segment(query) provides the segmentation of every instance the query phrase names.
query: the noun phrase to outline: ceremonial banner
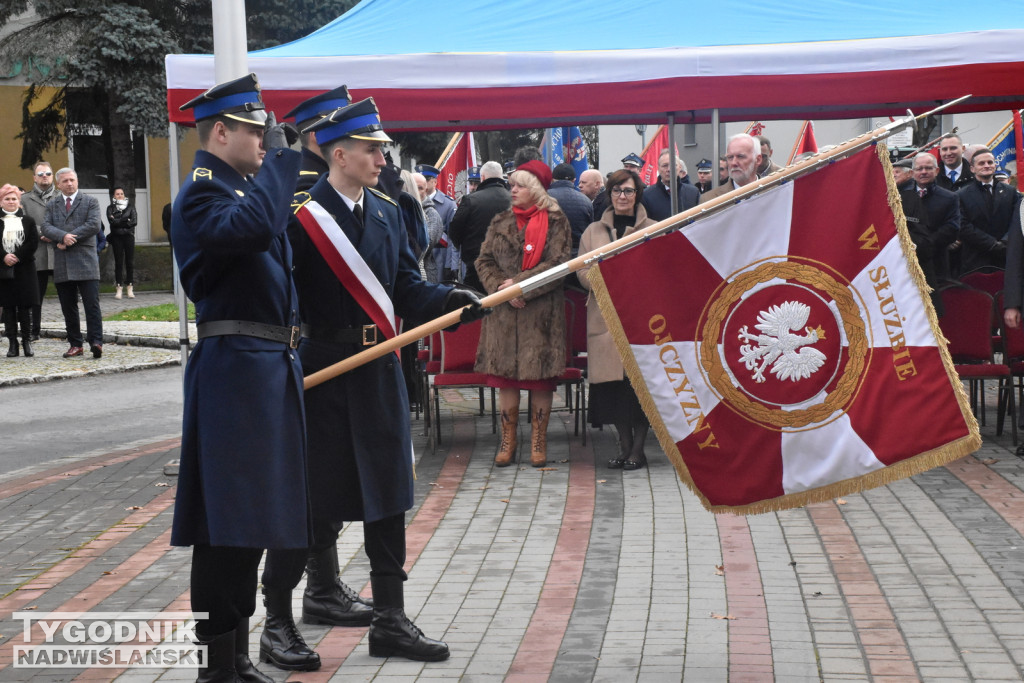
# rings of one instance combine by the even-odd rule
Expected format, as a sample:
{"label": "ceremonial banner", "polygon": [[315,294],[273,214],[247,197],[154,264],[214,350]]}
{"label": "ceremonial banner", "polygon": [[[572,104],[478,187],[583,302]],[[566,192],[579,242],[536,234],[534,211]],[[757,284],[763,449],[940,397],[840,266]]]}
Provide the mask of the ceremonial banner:
{"label": "ceremonial banner", "polygon": [[561,163],[568,163],[573,166],[576,176],[575,183],[577,187],[580,175],[589,168],[589,161],[587,149],[578,126],[549,128],[543,135],[539,150],[546,164],[552,168]]}
{"label": "ceremonial banner", "polygon": [[651,185],[659,176],[659,158],[662,150],[668,149],[669,143],[669,134],[668,127],[664,124],[659,126],[657,131],[640,155],[644,161],[644,165],[639,173],[642,182],[646,185]]}
{"label": "ceremonial banner", "polygon": [[665,451],[685,483],[715,512],[756,513],[795,507],[867,489],[941,465],[976,450],[982,443],[964,392],[946,351],[906,226],[884,144],[825,165],[820,170],[763,191],[679,230],[648,240],[592,267],[588,276],[638,395]]}
{"label": "ceremonial banner", "polygon": [[440,171],[437,181],[437,189],[444,194],[458,202],[466,191],[467,172],[469,168],[478,165],[472,133],[456,133],[457,139],[454,143],[449,143],[447,154],[443,154],[435,166]]}
{"label": "ceremonial banner", "polygon": [[987,143],[986,147],[993,152],[997,168],[1006,168],[1007,162],[1014,162],[1014,170],[1017,165],[1017,161],[1022,155],[1019,150],[1022,144],[1020,111],[1015,111],[1011,120]]}
{"label": "ceremonial banner", "polygon": [[818,149],[813,130],[813,124],[810,120],[805,120],[797,137],[792,150],[787,161],[787,165],[792,164],[794,159],[800,155],[809,152],[817,153]]}

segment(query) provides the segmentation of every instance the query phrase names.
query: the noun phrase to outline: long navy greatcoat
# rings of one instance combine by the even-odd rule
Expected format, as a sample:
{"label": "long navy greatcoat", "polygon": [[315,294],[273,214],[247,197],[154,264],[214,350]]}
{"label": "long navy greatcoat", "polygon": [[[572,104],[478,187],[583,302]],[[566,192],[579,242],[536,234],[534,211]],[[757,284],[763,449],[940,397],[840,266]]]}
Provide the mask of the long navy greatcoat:
{"label": "long navy greatcoat", "polygon": [[[297,352],[278,342],[231,334],[201,339],[194,348],[185,371],[183,432],[180,470],[171,541],[173,545],[205,544],[260,548],[304,548],[309,546],[310,534],[305,455],[302,372]],[[173,245],[183,287],[196,307],[197,322],[244,320],[283,326],[297,325],[297,299],[291,276],[291,250],[286,234],[290,203],[299,169],[300,154],[289,150],[270,150],[257,176],[250,182],[212,154],[197,151],[192,174],[186,180],[173,206]]]}
{"label": "long navy greatcoat", "polygon": [[[306,391],[309,469],[314,516],[337,522],[360,520],[374,521],[405,512],[413,506],[413,475],[408,393],[397,356],[393,352]],[[325,174],[308,193],[296,193],[295,210],[311,198],[332,215],[391,298],[396,315],[414,325],[442,315],[444,299],[452,288],[423,281],[394,201],[372,190],[364,190],[364,227],[358,227],[353,216]],[[335,330],[372,324],[372,320],[345,289],[295,218],[288,230],[294,249],[295,279],[300,298],[302,322],[315,330]],[[299,349],[305,373],[310,374],[363,350],[359,345],[304,338]]]}

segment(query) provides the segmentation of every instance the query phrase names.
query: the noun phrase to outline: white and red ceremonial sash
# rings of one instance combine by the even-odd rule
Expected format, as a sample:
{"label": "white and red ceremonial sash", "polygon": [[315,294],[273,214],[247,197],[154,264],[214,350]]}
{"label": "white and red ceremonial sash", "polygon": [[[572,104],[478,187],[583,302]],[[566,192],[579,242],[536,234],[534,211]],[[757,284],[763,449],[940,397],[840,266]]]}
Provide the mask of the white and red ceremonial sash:
{"label": "white and red ceremonial sash", "polygon": [[881,485],[960,458],[981,446],[978,428],[941,337],[922,272],[916,262],[883,144],[753,196],[725,210],[603,261],[588,275],[643,406],[678,473],[710,510],[753,513],[796,507]]}
{"label": "white and red ceremonial sash", "polygon": [[392,303],[376,276],[332,216],[315,201],[309,201],[296,211],[296,215],[308,235],[335,275],[375,324],[386,339],[396,336],[396,320]]}

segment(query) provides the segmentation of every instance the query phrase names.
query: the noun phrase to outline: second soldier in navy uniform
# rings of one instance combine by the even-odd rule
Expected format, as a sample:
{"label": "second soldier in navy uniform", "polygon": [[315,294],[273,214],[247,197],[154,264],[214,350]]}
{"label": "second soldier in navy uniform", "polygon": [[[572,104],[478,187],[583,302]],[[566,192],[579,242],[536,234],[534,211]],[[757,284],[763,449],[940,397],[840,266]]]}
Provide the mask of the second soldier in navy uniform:
{"label": "second soldier in navy uniform", "polygon": [[[289,567],[294,560],[292,552],[269,551],[262,580],[266,618],[260,644],[260,659],[284,670],[314,670],[320,667],[320,656],[308,647],[295,627],[291,607],[292,596],[291,569],[285,568],[287,578],[279,579],[282,561]],[[305,623],[341,626],[368,626],[372,616],[371,602],[364,600],[338,577],[338,564],[336,543],[320,544],[308,553],[306,561],[307,584],[303,596],[302,618]],[[284,116],[291,119],[299,130],[308,127],[327,114],[351,102],[345,85],[305,100]],[[329,170],[313,134],[300,135],[302,160],[296,191],[309,190]]]}
{"label": "second soldier in navy uniform", "polygon": [[[343,85],[330,91],[317,95],[302,102],[286,114],[285,118],[291,120],[299,131],[311,125],[327,114],[352,102],[346,86]],[[316,183],[320,176],[327,173],[328,165],[321,155],[313,134],[302,134],[300,138],[302,159],[302,165],[295,191],[307,191]]]}
{"label": "second soldier in navy uniform", "polygon": [[[404,613],[405,512],[413,506],[413,467],[408,396],[397,357],[391,353],[310,389],[306,394],[310,492],[313,508],[314,554],[332,548],[343,521],[363,521],[365,551],[370,561],[373,602],[369,639],[371,656],[399,656],[422,661],[447,660],[450,650],[443,642],[427,638]],[[307,193],[297,193],[293,208],[297,211],[313,200],[329,213],[365,262],[402,320],[422,322],[467,305],[465,320],[481,315],[478,297],[467,291],[422,281],[394,200],[373,188],[385,162],[381,148],[389,139],[383,130],[372,98],[338,109],[302,132],[313,132],[330,169]],[[300,297],[303,337],[300,352],[306,373],[316,372],[385,339],[372,320],[344,286],[296,219],[288,230],[295,250],[295,278]],[[268,590],[289,592],[297,585],[306,561],[306,552],[292,552],[292,563],[279,562]]]}

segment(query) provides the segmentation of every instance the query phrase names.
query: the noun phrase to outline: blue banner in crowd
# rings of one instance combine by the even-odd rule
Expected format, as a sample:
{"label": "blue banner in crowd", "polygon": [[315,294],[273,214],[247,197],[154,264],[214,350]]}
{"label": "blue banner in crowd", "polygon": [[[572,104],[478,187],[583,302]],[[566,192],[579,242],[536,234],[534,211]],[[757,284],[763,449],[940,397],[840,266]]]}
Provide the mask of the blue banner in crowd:
{"label": "blue banner in crowd", "polygon": [[543,157],[546,163],[553,168],[556,164],[567,163],[572,165],[576,173],[576,185],[582,172],[589,168],[587,149],[578,126],[549,128],[544,135],[540,148]]}
{"label": "blue banner in crowd", "polygon": [[1007,161],[1016,161],[1016,136],[1014,126],[1010,125],[996,139],[991,146],[991,150],[994,155],[997,168],[1004,168]]}

